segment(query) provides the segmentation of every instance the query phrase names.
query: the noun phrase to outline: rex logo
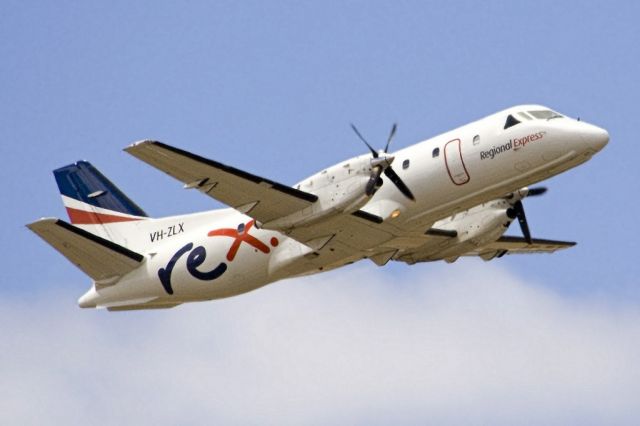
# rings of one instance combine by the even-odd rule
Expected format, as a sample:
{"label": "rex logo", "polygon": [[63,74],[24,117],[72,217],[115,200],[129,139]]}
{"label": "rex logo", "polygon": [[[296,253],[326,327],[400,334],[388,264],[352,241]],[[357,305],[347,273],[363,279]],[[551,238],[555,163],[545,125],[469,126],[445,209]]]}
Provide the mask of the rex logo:
{"label": "rex logo", "polygon": [[[171,281],[171,274],[176,264],[181,257],[188,253],[186,264],[187,270],[191,276],[197,279],[205,281],[212,281],[222,276],[227,269],[227,264],[221,261],[216,267],[209,271],[202,271],[197,268],[205,262],[207,254],[206,250],[204,246],[200,246],[193,248],[194,244],[190,242],[178,250],[173,256],[164,268],[158,269],[158,276],[165,291],[169,294],[173,294],[174,292]],[[230,248],[227,253],[226,258],[229,262],[233,261],[242,243],[247,243],[263,253],[268,254],[271,249],[266,244],[248,233],[256,221],[252,220],[245,224],[243,223],[239,224],[237,229],[229,228],[216,229],[209,232],[207,236],[223,236],[230,237],[234,239]],[[277,238],[273,237],[270,242],[273,247],[277,246],[279,242]]]}

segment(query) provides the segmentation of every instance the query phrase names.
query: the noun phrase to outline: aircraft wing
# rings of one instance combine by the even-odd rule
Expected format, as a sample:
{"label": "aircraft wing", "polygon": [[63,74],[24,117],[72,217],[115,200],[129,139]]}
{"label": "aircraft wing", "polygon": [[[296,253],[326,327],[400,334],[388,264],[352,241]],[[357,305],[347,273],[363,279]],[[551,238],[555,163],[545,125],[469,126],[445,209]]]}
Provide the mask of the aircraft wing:
{"label": "aircraft wing", "polygon": [[152,166],[183,182],[186,188],[194,188],[217,200],[238,210],[263,223],[285,216],[308,207],[317,200],[317,196],[246,172],[159,142],[146,140],[134,144],[126,148],[125,151]]}
{"label": "aircraft wing", "polygon": [[120,277],[139,267],[144,260],[144,256],[131,250],[79,228],[59,219],[49,218],[39,220],[28,225],[28,228],[39,236],[99,284],[106,285],[112,284]]}
{"label": "aircraft wing", "polygon": [[532,244],[528,244],[524,238],[512,236],[502,236],[496,241],[471,252],[465,254],[465,256],[479,256],[486,260],[490,260],[496,257],[500,257],[506,254],[521,254],[544,253],[549,253],[575,246],[576,242],[568,242],[533,238]]}
{"label": "aircraft wing", "polygon": [[[126,152],[159,169],[184,183],[186,188],[195,188],[209,196],[222,202],[263,223],[294,213],[310,206],[317,200],[317,196],[246,172],[156,141],[142,141],[125,148]],[[287,232],[288,236],[310,246],[315,251],[308,257],[310,264],[328,265],[335,259],[338,263],[347,259],[358,260],[364,257],[372,257],[380,253],[394,253],[396,251],[382,244],[394,238],[394,231],[387,228],[380,217],[361,211],[350,214],[340,214],[309,226],[299,226]],[[315,256],[323,256],[317,260]]]}

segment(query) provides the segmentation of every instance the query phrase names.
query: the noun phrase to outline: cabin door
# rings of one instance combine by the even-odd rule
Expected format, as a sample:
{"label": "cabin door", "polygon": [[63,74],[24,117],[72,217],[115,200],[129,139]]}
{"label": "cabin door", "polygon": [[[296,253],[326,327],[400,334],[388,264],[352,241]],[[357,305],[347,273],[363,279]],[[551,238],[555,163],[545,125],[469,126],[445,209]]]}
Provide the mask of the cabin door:
{"label": "cabin door", "polygon": [[445,145],[444,152],[445,164],[450,178],[455,185],[463,185],[469,182],[470,178],[463,160],[461,148],[461,139],[455,139],[450,141]]}

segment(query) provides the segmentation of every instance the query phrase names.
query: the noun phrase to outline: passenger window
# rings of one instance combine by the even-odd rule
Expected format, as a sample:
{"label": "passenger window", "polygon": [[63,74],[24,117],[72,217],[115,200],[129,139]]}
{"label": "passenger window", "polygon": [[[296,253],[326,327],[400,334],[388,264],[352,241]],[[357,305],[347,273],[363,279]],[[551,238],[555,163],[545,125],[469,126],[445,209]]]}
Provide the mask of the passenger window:
{"label": "passenger window", "polygon": [[404,169],[408,169],[410,165],[410,161],[409,159],[405,159],[402,164],[402,168]]}
{"label": "passenger window", "polygon": [[521,122],[511,115],[509,115],[506,120],[504,127],[504,129],[506,129],[516,125],[520,123]]}
{"label": "passenger window", "polygon": [[434,158],[438,157],[440,152],[439,147],[435,148],[432,152],[432,158]]}
{"label": "passenger window", "polygon": [[473,139],[473,145],[478,145],[480,142],[480,137],[479,135],[475,135]]}

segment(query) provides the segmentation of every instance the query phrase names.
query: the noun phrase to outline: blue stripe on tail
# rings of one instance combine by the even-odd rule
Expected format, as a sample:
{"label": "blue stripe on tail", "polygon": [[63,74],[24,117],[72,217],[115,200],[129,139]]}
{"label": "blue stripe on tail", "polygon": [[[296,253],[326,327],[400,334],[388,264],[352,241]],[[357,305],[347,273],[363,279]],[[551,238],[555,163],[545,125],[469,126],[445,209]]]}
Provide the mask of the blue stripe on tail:
{"label": "blue stripe on tail", "polygon": [[54,170],[54,175],[61,194],[66,196],[101,208],[136,216],[148,217],[143,210],[124,194],[110,181],[92,165],[86,161],[79,161],[76,163]]}

